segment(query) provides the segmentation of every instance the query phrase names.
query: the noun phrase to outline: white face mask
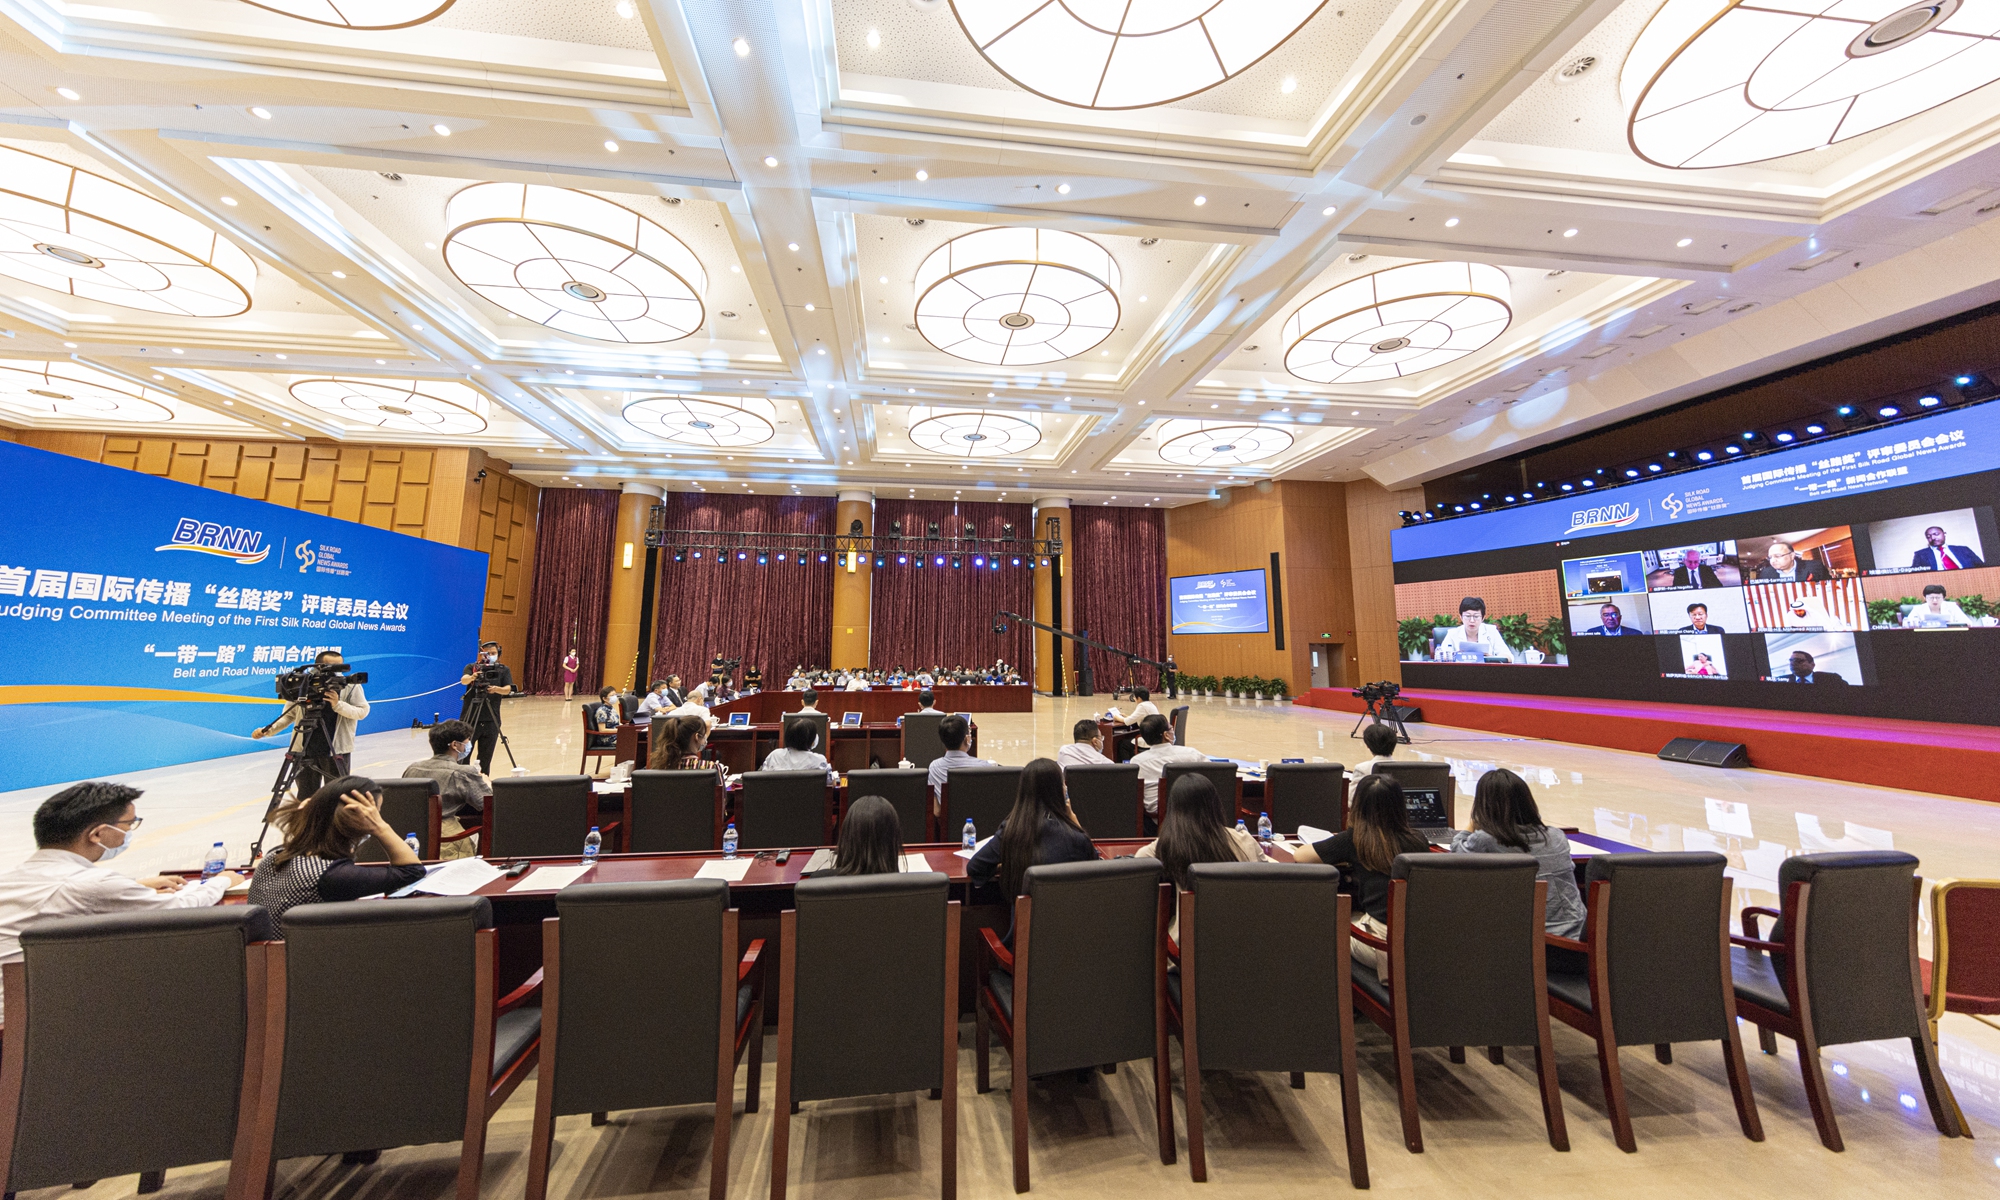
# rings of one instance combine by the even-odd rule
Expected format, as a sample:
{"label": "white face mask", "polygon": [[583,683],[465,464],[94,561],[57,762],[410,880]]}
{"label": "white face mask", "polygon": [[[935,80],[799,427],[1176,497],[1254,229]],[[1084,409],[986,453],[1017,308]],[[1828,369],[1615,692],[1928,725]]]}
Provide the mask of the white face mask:
{"label": "white face mask", "polygon": [[[135,836],[135,831],[120,829],[123,839],[121,843],[115,846],[105,846],[101,843],[97,843],[102,852],[97,861],[101,863],[114,859],[132,846]],[[119,827],[107,825],[99,828],[117,828]]]}

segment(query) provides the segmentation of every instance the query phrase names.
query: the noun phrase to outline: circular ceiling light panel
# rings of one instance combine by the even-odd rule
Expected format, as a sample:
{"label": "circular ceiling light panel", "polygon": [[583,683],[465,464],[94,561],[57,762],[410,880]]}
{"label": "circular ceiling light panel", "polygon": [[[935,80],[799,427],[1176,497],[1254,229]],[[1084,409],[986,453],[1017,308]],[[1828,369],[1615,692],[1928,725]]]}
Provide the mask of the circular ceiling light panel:
{"label": "circular ceiling light panel", "polygon": [[956,458],[993,458],[1023,453],[1038,445],[1042,437],[1039,422],[1029,416],[978,410],[943,411],[918,407],[912,410],[912,421],[908,436],[914,446],[934,454]]}
{"label": "circular ceiling light panel", "polygon": [[164,394],[71,361],[0,361],[0,411],[32,418],[59,418],[128,423],[168,422],[174,419],[174,412],[163,402]]}
{"label": "circular ceiling light panel", "polygon": [[310,408],[333,415],[347,426],[434,435],[469,435],[483,432],[488,426],[489,405],[484,396],[470,387],[450,381],[400,379],[314,378],[293,382],[288,391],[296,399]]}
{"label": "circular ceiling light panel", "polygon": [[1167,104],[1212,88],[1249,68],[1284,43],[1325,5],[1320,0],[952,0],[953,10],[968,37],[990,64],[1023,89],[1063,104],[1092,109],[1133,109]]}
{"label": "circular ceiling light panel", "polygon": [[1292,446],[1294,439],[1291,433],[1278,426],[1207,422],[1187,419],[1172,419],[1162,423],[1158,431],[1159,457],[1170,463],[1201,468],[1233,466],[1257,462],[1273,457]]}
{"label": "circular ceiling light panel", "polygon": [[1635,153],[1654,164],[1684,170],[1756,163],[1833,145],[1928,110],[2000,79],[2000,5],[1990,0],[1949,0],[1912,4],[1904,0],[1759,0],[1754,6],[1730,0],[1668,0],[1638,38],[1619,78],[1628,113],[1628,139]]}
{"label": "circular ceiling light panel", "polygon": [[662,226],[622,206],[581,191],[534,184],[482,183],[461,190],[447,203],[444,257],[448,268],[469,288],[506,311],[563,333],[592,340],[631,344],[651,344],[678,340],[695,332],[704,321],[705,271],[691,250]]}
{"label": "circular ceiling light panel", "polygon": [[229,317],[249,310],[256,270],[253,260],[234,243],[164,203],[116,181],[31,153],[0,145],[0,274],[84,299],[131,309],[188,317]]}
{"label": "circular ceiling light panel", "polygon": [[243,0],[252,6],[317,24],[361,30],[379,30],[404,28],[425,23],[439,16],[452,6],[453,0],[349,0]]}
{"label": "circular ceiling light panel", "polygon": [[671,395],[647,397],[629,404],[622,410],[625,421],[639,430],[670,442],[710,448],[755,446],[771,440],[775,433],[776,408],[766,399],[730,397],[701,397]]}
{"label": "circular ceiling light panel", "polygon": [[1283,331],[1286,369],[1299,378],[1323,384],[1360,384],[1408,376],[1460,359],[1493,341],[1511,324],[1510,289],[1506,273],[1488,264],[1456,262],[1420,262],[1390,268],[1350,280],[1307,301],[1286,320]]}
{"label": "circular ceiling light panel", "polygon": [[958,358],[987,365],[1020,366],[1042,364],[1080,355],[1099,345],[1116,329],[1121,311],[1116,291],[1121,280],[1116,262],[1102,246],[1076,234],[1054,230],[991,228],[955,237],[926,256],[915,275],[917,327],[921,335],[935,347]]}

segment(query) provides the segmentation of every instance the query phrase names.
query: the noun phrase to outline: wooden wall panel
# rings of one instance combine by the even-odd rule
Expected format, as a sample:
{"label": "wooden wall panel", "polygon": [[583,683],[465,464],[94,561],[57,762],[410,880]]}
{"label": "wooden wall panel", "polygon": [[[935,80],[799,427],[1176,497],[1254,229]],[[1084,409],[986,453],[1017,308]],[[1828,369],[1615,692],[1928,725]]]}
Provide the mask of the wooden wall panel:
{"label": "wooden wall panel", "polygon": [[1399,511],[1424,508],[1422,488],[1391,491],[1368,479],[1346,484],[1349,547],[1352,565],[1357,682],[1388,681],[1401,682],[1396,630],[1396,601],[1390,542],[1390,532],[1401,526]]}
{"label": "wooden wall panel", "polygon": [[[1230,490],[1217,500],[1168,510],[1168,575],[1177,576],[1214,571],[1268,569],[1272,551],[1284,552],[1283,500],[1275,485],[1268,491],[1248,488]],[[1250,675],[1285,678],[1295,691],[1303,690],[1305,680],[1296,671],[1291,650],[1277,651],[1274,633],[1248,634],[1169,635],[1169,645],[1183,674]]]}

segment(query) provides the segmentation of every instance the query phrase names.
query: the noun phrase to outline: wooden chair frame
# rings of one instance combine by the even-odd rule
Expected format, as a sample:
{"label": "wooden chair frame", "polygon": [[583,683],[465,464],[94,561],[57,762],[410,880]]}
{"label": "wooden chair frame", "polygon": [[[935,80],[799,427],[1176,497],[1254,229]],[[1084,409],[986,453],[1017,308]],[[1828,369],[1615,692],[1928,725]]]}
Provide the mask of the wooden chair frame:
{"label": "wooden chair frame", "polygon": [[[1739,1014],[1759,1027],[1759,1048],[1768,1055],[1777,1053],[1775,1035],[1783,1034],[1797,1045],[1803,1083],[1819,1136],[1825,1148],[1837,1152],[1845,1150],[1819,1061],[1820,1046],[1814,1027],[1805,945],[1800,931],[1807,926],[1812,885],[1801,880],[1789,883],[1781,911],[1754,905],[1741,910],[1742,935],[1731,935],[1731,943],[1769,954],[1791,1006],[1791,1013],[1780,1013],[1738,996]],[[1935,1044],[1927,1029],[1910,1039],[1918,1073],[1935,1126],[1943,1137],[1963,1137],[1964,1129],[1958,1105],[1938,1063]],[[1912,880],[1908,949],[1913,1009],[1920,1018],[1928,1013],[1918,963],[1916,910],[1923,882],[1920,876]],[[1774,942],[1757,938],[1757,917],[1766,915],[1783,923],[1783,941]]]}
{"label": "wooden chair frame", "polygon": [[[1424,1152],[1415,1089],[1413,1054],[1408,1032],[1407,993],[1399,981],[1405,978],[1407,879],[1391,880],[1387,940],[1351,926],[1351,936],[1390,956],[1390,1006],[1384,1007],[1357,984],[1352,988],[1355,1005],[1390,1036],[1393,1040],[1402,1125],[1407,1148],[1413,1153]],[[1570,1150],[1562,1107],[1551,1032],[1544,955],[1535,954],[1532,966],[1537,1028],[1536,1067],[1549,1142],[1558,1151]],[[1538,879],[1533,888],[1533,914],[1537,927],[1541,926],[1546,908],[1547,883]],[[1463,1047],[1451,1047],[1452,1062],[1464,1062]],[[1494,1061],[1500,1061],[1498,1048],[1493,1048]]]}
{"label": "wooden chair frame", "polygon": [[[744,1113],[757,1112],[761,1090],[764,973],[760,959],[766,940],[757,938],[738,956],[739,912],[729,907],[723,917],[720,1013],[717,1041],[716,1088],[711,1158],[710,1200],[726,1200],[736,1066],[748,1049],[748,1071]],[[543,1024],[539,1050],[540,1062],[526,1186],[526,1200],[545,1200],[553,1147],[556,1053],[561,997],[561,918],[552,916],[543,920]],[[751,1006],[741,1023],[736,1020],[737,992],[746,981],[753,986]],[[592,1125],[605,1125],[608,1113],[592,1113]]]}
{"label": "wooden chair frame", "polygon": [[[1939,1051],[1941,1018],[1948,1009],[1947,1001],[1950,937],[1946,898],[1950,892],[1963,888],[2000,889],[2000,879],[1948,879],[1934,883],[1931,894],[1932,918],[1932,967],[1927,1000],[1927,1028],[1934,1055]],[[1973,1136],[1970,1124],[1959,1107],[1954,1094],[1947,1089],[1946,1099],[1956,1114],[1962,1135],[1968,1138]],[[1986,1014],[1966,1013],[1972,1020],[2000,1029],[2000,1021]]]}
{"label": "wooden chair frame", "polygon": [[[1024,894],[1016,898],[1014,913],[1014,949],[1010,952],[991,928],[980,928],[980,940],[975,943],[975,982],[976,1092],[982,1095],[990,1091],[990,1054],[992,1026],[997,1026],[1010,1055],[1014,1075],[1010,1083],[1013,1181],[1017,1194],[1030,1190],[1028,1097],[1030,1085],[1026,1070],[1029,1048],[1028,1022],[1024,1020],[1028,998],[1027,967],[1031,960],[1033,900]],[[1154,1079],[1156,1092],[1155,1109],[1161,1163],[1174,1164],[1177,1151],[1172,1122],[1170,1065],[1167,1043],[1166,951],[1171,884],[1162,883],[1156,909],[1154,989],[1155,1027]],[[988,971],[999,969],[1014,979],[1013,1021],[1004,1012],[988,981]],[[1116,1069],[1114,1064],[1105,1066],[1107,1074]]]}
{"label": "wooden chair frame", "polygon": [[[1544,933],[1545,943],[1587,956],[1591,1011],[1584,1011],[1551,994],[1549,998],[1550,1015],[1594,1038],[1607,1107],[1617,1146],[1629,1154],[1637,1150],[1618,1054],[1609,976],[1610,881],[1596,879],[1589,885],[1585,933],[1582,941]],[[1719,907],[1722,1003],[1728,1033],[1720,1041],[1740,1127],[1748,1141],[1763,1142],[1764,1134],[1751,1085],[1737,1022],[1736,999],[1730,964],[1729,889],[1724,888]],[[1656,1060],[1664,1065],[1672,1062],[1671,1043],[1655,1045]]]}

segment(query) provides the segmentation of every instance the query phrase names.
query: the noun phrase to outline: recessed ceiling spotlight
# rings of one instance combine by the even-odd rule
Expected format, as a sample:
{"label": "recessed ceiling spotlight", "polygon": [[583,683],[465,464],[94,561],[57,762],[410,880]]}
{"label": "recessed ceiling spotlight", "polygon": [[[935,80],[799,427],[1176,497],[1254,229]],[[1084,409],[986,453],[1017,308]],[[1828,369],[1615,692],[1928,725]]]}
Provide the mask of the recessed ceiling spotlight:
{"label": "recessed ceiling spotlight", "polygon": [[929,177],[927,170],[920,169],[915,173],[915,178],[919,181],[927,181]]}
{"label": "recessed ceiling spotlight", "polygon": [[1207,204],[1207,199],[1205,195],[1197,195],[1193,201],[1194,205],[1198,207]]}
{"label": "recessed ceiling spotlight", "polygon": [[1322,216],[1331,216],[1335,214],[1336,210],[1336,206],[1328,206],[1322,209]]}
{"label": "recessed ceiling spotlight", "polygon": [[1579,231],[1575,228],[1569,228],[1564,231],[1562,236],[1566,238],[1574,237]]}
{"label": "recessed ceiling spotlight", "polygon": [[222,203],[227,206],[234,207],[238,205],[238,201],[233,196],[224,195],[220,197]]}
{"label": "recessed ceiling spotlight", "polygon": [[261,106],[253,106],[248,110],[252,115],[260,119],[268,120],[272,119],[272,115],[269,110]]}
{"label": "recessed ceiling spotlight", "polygon": [[808,302],[804,306],[805,311],[810,312],[816,311],[816,306],[812,303]]}
{"label": "recessed ceiling spotlight", "polygon": [[1067,183],[1062,183],[1057,186],[1056,191],[1060,194],[1066,195],[1070,193],[1072,187]]}
{"label": "recessed ceiling spotlight", "polygon": [[880,48],[882,42],[882,38],[879,29],[870,28],[866,36],[866,44],[870,50],[875,50]]}
{"label": "recessed ceiling spotlight", "polygon": [[434,133],[442,137],[447,137],[451,135],[451,129],[447,126],[441,123],[435,123],[432,127]]}
{"label": "recessed ceiling spotlight", "polygon": [[1296,78],[1292,76],[1286,76],[1282,81],[1280,87],[1281,94],[1290,94],[1296,91],[1298,86],[1298,82]]}
{"label": "recessed ceiling spotlight", "polygon": [[742,37],[737,37],[732,41],[732,46],[736,54],[740,57],[746,57],[750,52],[750,46],[746,39]]}
{"label": "recessed ceiling spotlight", "polygon": [[799,244],[795,242],[788,243],[788,250],[795,252],[799,251]]}
{"label": "recessed ceiling spotlight", "polygon": [[774,168],[779,165],[779,160],[774,156],[767,155],[763,160],[764,164],[767,168]]}
{"label": "recessed ceiling spotlight", "polygon": [[1676,248],[1688,248],[1692,243],[1693,239],[1688,237],[1683,237],[1676,242]]}
{"label": "recessed ceiling spotlight", "polygon": [[603,144],[605,149],[609,152],[617,153],[619,149],[619,143],[614,140],[607,139]]}
{"label": "recessed ceiling spotlight", "polygon": [[632,19],[636,14],[636,8],[631,0],[618,0],[614,10],[621,19]]}
{"label": "recessed ceiling spotlight", "polygon": [[62,86],[55,89],[58,95],[65,99],[73,101],[80,100],[80,94],[76,91],[66,86]]}
{"label": "recessed ceiling spotlight", "polygon": [[878,283],[886,285],[889,281],[887,276],[883,275],[878,278]]}
{"label": "recessed ceiling spotlight", "polygon": [[1445,223],[1445,227],[1450,228],[1456,227],[1460,222],[1460,218],[1454,217],[1446,220]]}
{"label": "recessed ceiling spotlight", "polygon": [[77,349],[77,343],[71,342],[63,342],[63,347],[70,349]]}
{"label": "recessed ceiling spotlight", "polygon": [[338,270],[336,270],[331,273],[334,278],[339,279],[344,279],[347,277],[345,272]]}

